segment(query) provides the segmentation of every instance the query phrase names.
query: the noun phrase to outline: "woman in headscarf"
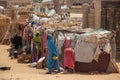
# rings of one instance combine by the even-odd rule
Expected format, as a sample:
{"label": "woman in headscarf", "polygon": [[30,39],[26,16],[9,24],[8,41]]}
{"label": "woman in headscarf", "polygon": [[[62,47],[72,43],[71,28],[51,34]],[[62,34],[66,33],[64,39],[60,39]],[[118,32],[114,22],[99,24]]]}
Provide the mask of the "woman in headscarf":
{"label": "woman in headscarf", "polygon": [[58,58],[59,56],[57,48],[54,42],[53,38],[51,34],[48,34],[48,51],[47,64],[49,72],[48,70],[47,74],[51,74],[52,73],[52,69],[56,69],[58,73],[59,71],[60,73],[60,66],[59,68]]}
{"label": "woman in headscarf", "polygon": [[70,72],[72,73],[74,70],[74,52],[72,48],[66,48],[64,52],[64,67],[65,71]]}
{"label": "woman in headscarf", "polygon": [[37,31],[33,39],[34,44],[35,43],[37,50],[37,61],[41,56],[41,39],[39,31],[38,33]]}

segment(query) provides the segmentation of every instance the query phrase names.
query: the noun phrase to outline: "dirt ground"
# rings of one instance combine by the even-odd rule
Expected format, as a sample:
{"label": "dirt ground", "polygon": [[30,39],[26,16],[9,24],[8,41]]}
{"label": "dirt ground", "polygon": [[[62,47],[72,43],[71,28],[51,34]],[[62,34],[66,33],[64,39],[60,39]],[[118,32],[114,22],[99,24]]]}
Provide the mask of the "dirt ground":
{"label": "dirt ground", "polygon": [[[93,75],[85,73],[80,73],[66,74],[61,73],[63,72],[56,74],[45,74],[47,70],[42,69],[30,68],[28,65],[30,64],[21,64],[16,62],[18,61],[14,59],[10,59],[8,56],[8,53],[6,49],[10,48],[8,47],[10,46],[0,45],[0,67],[1,65],[10,66],[11,68],[11,70],[5,71],[0,71],[0,80],[120,80],[120,73],[116,73],[104,74],[97,74]],[[120,70],[120,62],[117,62],[117,64]]]}

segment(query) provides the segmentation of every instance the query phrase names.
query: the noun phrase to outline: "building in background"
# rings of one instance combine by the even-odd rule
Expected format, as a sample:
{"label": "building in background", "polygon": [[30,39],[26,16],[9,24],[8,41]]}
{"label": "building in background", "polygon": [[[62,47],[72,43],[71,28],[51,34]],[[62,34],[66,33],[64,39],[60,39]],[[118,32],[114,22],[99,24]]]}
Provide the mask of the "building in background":
{"label": "building in background", "polygon": [[34,0],[0,0],[0,6],[2,6],[6,8],[9,8],[13,6],[14,5],[24,6],[28,5],[32,5],[33,1]]}

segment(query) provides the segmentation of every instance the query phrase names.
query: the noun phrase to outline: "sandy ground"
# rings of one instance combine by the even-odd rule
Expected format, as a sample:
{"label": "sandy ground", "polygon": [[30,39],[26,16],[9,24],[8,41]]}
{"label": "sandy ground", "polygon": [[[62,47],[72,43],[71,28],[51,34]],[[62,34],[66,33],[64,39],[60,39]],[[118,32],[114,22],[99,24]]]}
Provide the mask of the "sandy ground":
{"label": "sandy ground", "polygon": [[[5,50],[9,48],[9,46],[1,45],[0,46],[0,65],[10,66],[11,68],[11,70],[5,71],[0,71],[0,80],[120,80],[120,73],[103,74],[101,74],[92,75],[85,73],[81,73],[67,74],[63,74],[62,72],[58,74],[48,74],[50,75],[45,74],[47,70],[32,68],[28,67],[29,64],[23,64],[17,63],[17,60],[13,59],[12,61],[8,56],[8,52]],[[117,64],[120,70],[120,62],[117,62]]]}

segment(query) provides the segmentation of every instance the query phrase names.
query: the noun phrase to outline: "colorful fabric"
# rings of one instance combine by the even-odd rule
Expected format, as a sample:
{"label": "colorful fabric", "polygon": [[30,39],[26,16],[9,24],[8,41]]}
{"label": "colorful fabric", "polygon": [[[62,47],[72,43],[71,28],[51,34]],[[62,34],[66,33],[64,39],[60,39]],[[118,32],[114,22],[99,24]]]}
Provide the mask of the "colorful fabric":
{"label": "colorful fabric", "polygon": [[37,49],[35,44],[33,42],[31,47],[32,51],[31,49],[32,55],[32,62],[37,62],[38,58],[37,53]]}
{"label": "colorful fabric", "polygon": [[[38,33],[36,33],[33,39],[33,40],[35,43],[37,47],[38,53],[39,54],[40,54],[41,48],[41,41],[40,34]],[[38,34],[38,35],[37,36],[37,34]]]}
{"label": "colorful fabric", "polygon": [[68,37],[66,37],[65,44],[65,48],[69,48],[70,46],[70,38]]}
{"label": "colorful fabric", "polygon": [[66,67],[74,70],[74,52],[72,48],[66,48],[64,52],[64,68],[66,68]]}
{"label": "colorful fabric", "polygon": [[49,52],[47,59],[47,63],[48,69],[50,72],[53,68],[59,70],[59,67],[58,60],[53,60],[53,56],[59,57],[58,51],[53,39],[52,35],[50,33],[48,36],[48,54]]}

